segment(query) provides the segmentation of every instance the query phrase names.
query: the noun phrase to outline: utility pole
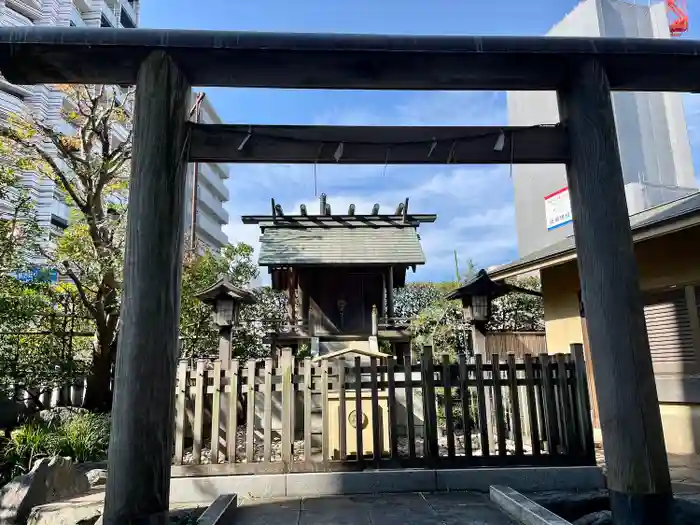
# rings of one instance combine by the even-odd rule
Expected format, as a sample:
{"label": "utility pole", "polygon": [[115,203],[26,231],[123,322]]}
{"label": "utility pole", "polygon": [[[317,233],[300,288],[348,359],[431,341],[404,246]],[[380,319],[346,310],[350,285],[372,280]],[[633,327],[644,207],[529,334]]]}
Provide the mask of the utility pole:
{"label": "utility pole", "polygon": [[[190,233],[190,244],[189,249],[195,253],[197,245],[196,240],[197,210],[198,188],[199,163],[195,161],[193,168],[193,176],[191,196],[191,210]],[[201,107],[203,100],[206,95],[203,91],[199,93],[197,93],[195,103],[190,112],[190,118],[194,118],[194,123],[199,123],[201,118]]]}
{"label": "utility pole", "polygon": [[454,259],[455,267],[457,282],[461,282],[458,260],[457,250],[455,248],[454,253]]}

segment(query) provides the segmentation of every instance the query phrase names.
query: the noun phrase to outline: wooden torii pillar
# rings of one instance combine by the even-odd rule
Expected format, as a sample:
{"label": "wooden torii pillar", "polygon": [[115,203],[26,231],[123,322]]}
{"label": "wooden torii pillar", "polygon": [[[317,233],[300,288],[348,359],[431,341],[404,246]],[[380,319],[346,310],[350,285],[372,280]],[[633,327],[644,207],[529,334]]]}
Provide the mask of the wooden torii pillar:
{"label": "wooden torii pillar", "polygon": [[660,413],[644,316],[627,206],[609,85],[604,67],[596,59],[587,59],[572,65],[568,73],[569,87],[558,93],[561,118],[568,130],[570,144],[570,160],[567,170],[583,302],[585,306],[608,475],[607,479],[615,525],[655,525],[671,523],[672,493]]}
{"label": "wooden torii pillar", "polygon": [[132,164],[121,319],[116,368],[104,517],[104,525],[143,524],[164,525],[169,522],[168,516],[171,461],[173,449],[174,391],[177,364],[184,221],[183,215],[188,151],[188,105],[190,98],[190,85],[176,64],[164,52],[153,52],[141,63],[137,81]]}

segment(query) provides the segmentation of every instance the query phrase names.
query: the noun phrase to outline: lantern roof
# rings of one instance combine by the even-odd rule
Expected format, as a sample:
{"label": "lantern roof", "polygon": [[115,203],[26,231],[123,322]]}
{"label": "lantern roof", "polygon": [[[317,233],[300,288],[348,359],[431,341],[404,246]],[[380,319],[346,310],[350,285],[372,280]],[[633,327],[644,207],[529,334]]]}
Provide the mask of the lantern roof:
{"label": "lantern roof", "polygon": [[235,301],[246,304],[254,304],[257,300],[253,293],[239,286],[233,284],[227,277],[223,277],[218,282],[206,289],[195,294],[196,298],[207,304],[215,304],[217,300],[224,299],[232,299]]}
{"label": "lantern roof", "polygon": [[449,300],[463,299],[475,296],[487,296],[493,299],[507,294],[513,292],[523,293],[538,296],[542,295],[540,292],[520,287],[504,282],[496,282],[491,279],[486,271],[481,269],[477,274],[463,285],[449,293],[445,298]]}

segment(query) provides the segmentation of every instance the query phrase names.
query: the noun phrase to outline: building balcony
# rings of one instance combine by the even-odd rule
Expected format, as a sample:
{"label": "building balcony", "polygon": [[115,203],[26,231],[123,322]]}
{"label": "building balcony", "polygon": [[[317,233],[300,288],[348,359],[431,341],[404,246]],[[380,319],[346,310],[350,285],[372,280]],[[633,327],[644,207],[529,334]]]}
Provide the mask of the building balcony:
{"label": "building balcony", "polygon": [[33,21],[38,20],[41,16],[42,0],[5,0],[5,6],[19,13]]}
{"label": "building balcony", "polygon": [[218,197],[221,201],[225,202],[229,200],[229,192],[219,174],[212,164],[201,163],[199,164],[200,170],[200,183],[204,184],[209,187],[213,194]]}
{"label": "building balcony", "polygon": [[86,13],[94,9],[94,0],[73,0],[74,4],[81,13]]}
{"label": "building balcony", "polygon": [[209,214],[210,214],[218,220],[220,224],[227,224],[229,220],[229,215],[223,207],[222,202],[215,197],[213,195],[206,187],[199,185],[197,194],[198,200],[198,207],[202,207],[206,209]]}
{"label": "building balcony", "polygon": [[134,26],[138,26],[138,16],[135,9],[133,4],[133,0],[121,0],[122,15],[126,14],[126,15],[130,20]]}
{"label": "building balcony", "polygon": [[66,204],[62,202],[57,200],[53,200],[51,207],[51,223],[58,228],[62,230],[66,228],[69,223],[70,211],[70,207]]}
{"label": "building balcony", "polygon": [[211,243],[215,245],[218,249],[228,243],[228,238],[221,229],[222,225],[211,218],[208,214],[204,213],[203,214],[201,209],[197,214],[197,225],[196,227],[198,236],[206,236]]}
{"label": "building balcony", "polygon": [[3,90],[0,90],[0,118],[6,119],[12,116],[16,116],[20,115],[26,110],[22,99],[14,95]]}
{"label": "building balcony", "polygon": [[107,22],[110,27],[116,28],[120,27],[120,24],[118,16],[119,11],[121,7],[120,3],[114,4],[103,0],[99,3],[101,3],[101,13],[104,18]]}
{"label": "building balcony", "polygon": [[85,23],[82,17],[82,12],[78,6],[77,0],[71,7],[71,12],[70,21],[77,27],[85,27]]}

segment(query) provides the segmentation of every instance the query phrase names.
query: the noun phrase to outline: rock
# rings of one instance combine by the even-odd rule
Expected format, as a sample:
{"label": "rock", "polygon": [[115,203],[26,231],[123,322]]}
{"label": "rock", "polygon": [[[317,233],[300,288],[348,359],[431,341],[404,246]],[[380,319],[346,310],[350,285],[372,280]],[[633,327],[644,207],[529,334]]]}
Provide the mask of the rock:
{"label": "rock", "polygon": [[93,525],[101,518],[103,502],[92,502],[90,503],[74,504],[56,503],[39,506],[32,509],[27,525]]}
{"label": "rock", "polygon": [[574,521],[571,525],[613,525],[612,512],[608,510],[604,510],[586,515]]}
{"label": "rock", "polygon": [[528,494],[527,496],[535,502],[561,517],[569,521],[573,521],[582,516],[609,509],[609,495],[607,490],[599,490],[595,491],[576,492],[566,491],[546,491]]}
{"label": "rock", "polygon": [[54,408],[40,411],[36,416],[38,420],[48,424],[60,424],[66,422],[77,415],[86,414],[90,412],[86,409],[75,407],[56,407]]}
{"label": "rock", "polygon": [[107,469],[92,469],[85,474],[89,482],[91,487],[102,486],[106,484],[107,476]]}
{"label": "rock", "polygon": [[30,414],[31,410],[24,405],[24,404],[12,399],[0,398],[0,430],[6,431],[6,433],[12,430],[20,423],[22,419]]}
{"label": "rock", "polygon": [[90,485],[86,476],[78,471],[69,458],[54,457],[52,458],[43,458],[37,461],[29,473],[15,478],[6,485],[0,489],[0,523],[9,524],[23,523],[29,517],[31,509],[36,506],[79,495],[89,491]]}

